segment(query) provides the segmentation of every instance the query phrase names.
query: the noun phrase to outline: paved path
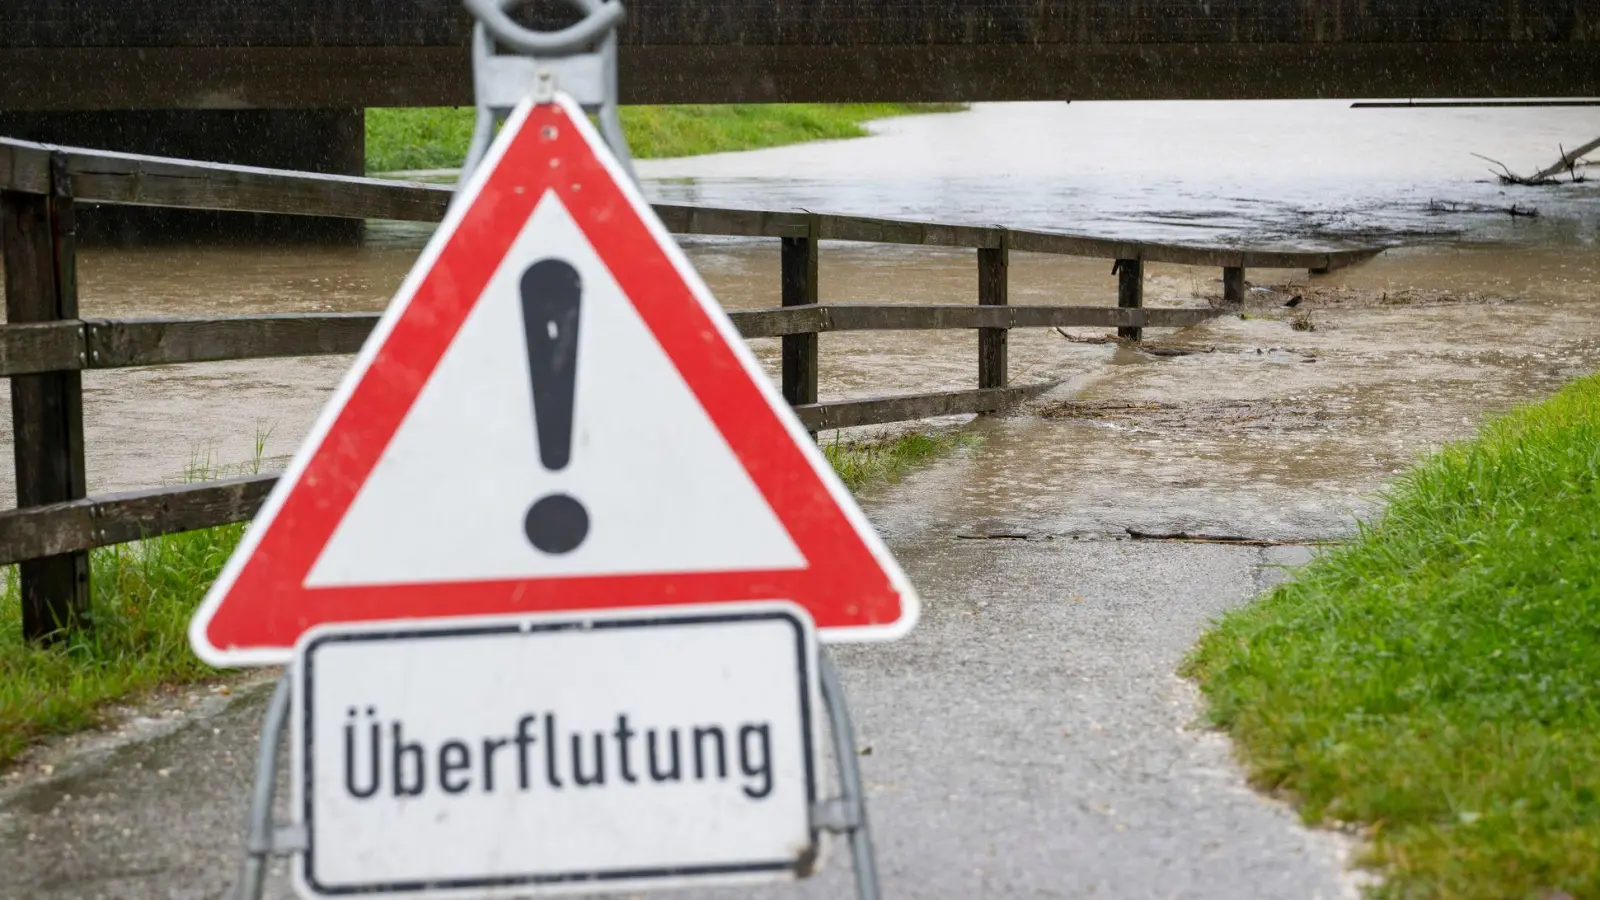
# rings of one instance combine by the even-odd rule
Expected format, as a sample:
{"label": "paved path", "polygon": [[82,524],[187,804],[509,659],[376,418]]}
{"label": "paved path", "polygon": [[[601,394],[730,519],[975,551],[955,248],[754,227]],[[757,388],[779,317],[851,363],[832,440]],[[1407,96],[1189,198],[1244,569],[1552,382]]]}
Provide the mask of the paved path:
{"label": "paved path", "polygon": [[[1293,814],[1246,789],[1220,736],[1195,727],[1196,693],[1172,673],[1209,618],[1253,595],[1273,572],[1266,551],[1241,547],[1113,542],[926,539],[894,541],[903,561],[926,595],[925,619],[911,637],[897,644],[838,651],[858,728],[886,891],[893,898],[1063,897],[1340,897],[1339,840],[1298,827]],[[65,768],[52,780],[11,790],[0,802],[0,896],[7,898],[213,898],[225,896],[236,869],[248,776],[265,691],[241,691],[229,708],[161,737]],[[843,897],[850,891],[845,856],[834,847],[824,874],[803,887],[802,897]],[[277,876],[268,895],[288,897],[286,883]]]}

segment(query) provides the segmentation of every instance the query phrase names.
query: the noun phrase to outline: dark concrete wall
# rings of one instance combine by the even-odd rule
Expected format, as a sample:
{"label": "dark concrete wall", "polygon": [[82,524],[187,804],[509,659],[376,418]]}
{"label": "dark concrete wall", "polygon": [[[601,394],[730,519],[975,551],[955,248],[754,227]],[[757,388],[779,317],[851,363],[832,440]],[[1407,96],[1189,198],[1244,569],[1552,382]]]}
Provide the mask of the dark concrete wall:
{"label": "dark concrete wall", "polygon": [[[627,102],[684,102],[1305,97],[1580,96],[1600,94],[1600,0],[723,0],[631,0],[623,36],[622,81]],[[0,3],[0,109],[156,107],[204,108],[462,104],[471,100],[466,45],[471,20],[453,0],[5,0]],[[538,0],[542,8],[561,6],[558,0]]]}

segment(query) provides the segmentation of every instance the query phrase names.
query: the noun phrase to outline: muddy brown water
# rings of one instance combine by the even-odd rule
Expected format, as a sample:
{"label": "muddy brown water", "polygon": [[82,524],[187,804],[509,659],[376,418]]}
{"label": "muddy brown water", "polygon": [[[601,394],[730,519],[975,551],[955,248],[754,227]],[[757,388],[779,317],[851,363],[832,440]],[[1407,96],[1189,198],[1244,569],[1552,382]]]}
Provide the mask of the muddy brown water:
{"label": "muddy brown water", "polygon": [[[1412,147],[1416,155],[1475,150],[1540,165],[1556,133],[1571,145],[1600,130],[1600,118],[1591,111],[1479,111],[1451,116],[1369,114],[1357,138],[1330,147],[1325,104],[990,104],[966,113],[897,120],[871,139],[645,165],[648,190],[659,198],[735,205],[813,208],[1057,228],[1156,239],[1328,247],[1382,238],[1405,245],[1364,266],[1312,279],[1304,271],[1252,270],[1247,318],[1233,314],[1184,331],[1147,330],[1149,342],[1198,352],[1160,357],[1115,344],[1080,342],[1043,328],[1012,332],[1012,379],[1065,383],[1047,401],[1058,413],[984,419],[967,426],[985,435],[982,444],[868,495],[882,528],[1067,538],[1133,528],[1299,538],[1342,534],[1378,501],[1377,491],[1413,459],[1515,404],[1542,396],[1600,363],[1600,193],[1591,185],[1508,194],[1482,177],[1482,164],[1424,166],[1413,156],[1373,159],[1374,147]],[[341,356],[84,373],[89,489],[97,493],[175,482],[194,466],[237,470],[261,436],[268,470],[294,450],[350,360]],[[427,227],[372,222],[365,247],[85,249],[79,266],[84,316],[188,315],[381,310],[427,238]],[[823,399],[974,387],[976,337],[970,332],[875,332],[821,336]],[[973,251],[827,243],[821,249],[823,302],[974,303]],[[687,242],[690,257],[727,308],[766,308],[778,303],[777,242],[703,238]],[[1109,261],[1016,254],[1012,268],[1013,303],[1115,305]],[[1150,306],[1205,307],[1221,293],[1219,270],[1151,265],[1146,300]],[[1539,205],[1540,218],[1417,212],[1422,201],[1491,202]],[[1062,400],[1147,408],[1103,415],[1059,415]],[[778,340],[751,342],[775,378]],[[1215,133],[1224,127],[1267,132],[1227,145]],[[11,466],[0,467],[0,496],[15,497]],[[1155,151],[1138,137],[1161,130],[1174,140]],[[1317,145],[1291,160],[1296,130]],[[1033,122],[1043,137],[1017,138],[1015,122]],[[907,171],[897,178],[884,162],[898,155]],[[1253,182],[1242,175],[1253,158],[1264,176]],[[1070,329],[1074,339],[1105,334],[1103,329]],[[1288,169],[1313,173],[1291,187]],[[980,161],[994,177],[971,177]]]}

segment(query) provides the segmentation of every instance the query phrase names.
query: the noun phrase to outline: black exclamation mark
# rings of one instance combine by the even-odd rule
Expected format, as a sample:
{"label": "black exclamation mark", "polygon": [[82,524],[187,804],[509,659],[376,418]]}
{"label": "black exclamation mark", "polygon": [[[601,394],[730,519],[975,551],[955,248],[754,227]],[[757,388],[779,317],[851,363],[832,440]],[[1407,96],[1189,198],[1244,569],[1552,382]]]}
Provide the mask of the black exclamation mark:
{"label": "black exclamation mark", "polygon": [[[521,279],[520,290],[540,460],[547,470],[559,471],[567,466],[571,457],[574,414],[575,381],[582,286],[578,270],[562,259],[544,259],[528,267]],[[582,503],[567,494],[555,493],[540,498],[529,508],[525,521],[525,534],[534,547],[546,553],[564,554],[581,545],[589,529],[588,515]]]}

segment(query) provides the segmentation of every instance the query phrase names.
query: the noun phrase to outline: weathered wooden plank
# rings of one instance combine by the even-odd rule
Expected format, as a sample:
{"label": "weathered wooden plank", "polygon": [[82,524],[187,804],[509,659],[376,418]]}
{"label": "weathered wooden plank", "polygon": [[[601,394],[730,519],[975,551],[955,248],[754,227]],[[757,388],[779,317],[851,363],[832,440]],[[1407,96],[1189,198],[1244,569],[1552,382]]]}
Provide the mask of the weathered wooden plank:
{"label": "weathered wooden plank", "polygon": [[[1128,309],[1143,308],[1143,262],[1137,259],[1118,259],[1114,265],[1113,270],[1118,276],[1118,307]],[[1138,326],[1118,328],[1118,337],[1127,340],[1138,341],[1142,339],[1142,328]]]}
{"label": "weathered wooden plank", "polygon": [[11,191],[34,194],[45,194],[49,193],[50,173],[50,156],[48,148],[41,145],[24,142],[0,139],[0,191]]}
{"label": "weathered wooden plank", "polygon": [[69,321],[0,326],[0,377],[45,372],[71,370],[83,368],[86,362],[84,329],[82,323]]}
{"label": "weathered wooden plank", "polygon": [[97,496],[40,506],[0,511],[0,565],[70,553],[173,533],[244,521],[254,516],[278,478],[274,475],[258,475],[187,485]]}
{"label": "weathered wooden plank", "polygon": [[[818,240],[812,237],[781,238],[781,302],[784,307],[799,307],[816,308],[818,304],[819,253]],[[816,403],[818,395],[819,366],[818,359],[819,340],[818,333],[787,334],[782,338],[781,355],[781,390],[786,401],[791,405]],[[815,225],[813,221],[810,232],[815,235]]]}
{"label": "weathered wooden plank", "polygon": [[[1009,258],[1007,246],[994,248],[981,248],[977,251],[978,263],[978,304],[983,307],[1003,307],[1008,305],[1008,272]],[[981,328],[978,333],[978,387],[983,388],[1004,388],[1008,381],[1008,331],[1003,328]]]}
{"label": "weathered wooden plank", "polygon": [[729,316],[739,333],[746,338],[770,338],[788,335],[831,331],[831,305],[774,309],[729,311]]}
{"label": "weathered wooden plank", "polygon": [[[57,168],[51,175],[53,194],[0,193],[0,251],[4,257],[6,321],[18,325],[76,318],[77,307],[70,184]],[[83,449],[81,375],[75,370],[15,376],[11,385],[12,417],[17,504],[22,508],[83,498],[86,484]],[[19,569],[23,637],[31,641],[56,640],[85,621],[89,606],[89,566],[85,554],[67,552],[29,559]]]}
{"label": "weathered wooden plank", "polygon": [[1228,306],[1236,307],[1244,302],[1246,287],[1246,269],[1241,266],[1230,266],[1223,269],[1224,301]]}
{"label": "weathered wooden plank", "polygon": [[[380,317],[375,313],[279,314],[212,318],[194,317],[106,319],[0,326],[0,377],[86,368],[98,369],[299,356],[357,353]],[[787,308],[729,312],[736,328],[745,338],[770,338],[830,332],[891,330],[1000,329],[1039,327],[1190,327],[1221,314],[1211,309],[1120,309],[1115,307],[934,305],[928,306],[856,304],[831,305],[809,304]]]}
{"label": "weathered wooden plank", "polygon": [[806,213],[691,206],[671,204],[657,204],[652,207],[671,233],[716,236],[777,237],[805,237],[808,233],[810,216]]}
{"label": "weathered wooden plank", "polygon": [[1147,245],[1138,243],[1070,234],[1021,230],[1008,230],[1009,246],[1013,251],[1110,259],[1129,258],[1139,258],[1147,251]]}
{"label": "weathered wooden plank", "polygon": [[379,319],[378,314],[353,313],[349,314],[307,314],[257,315],[221,318],[163,318],[120,320],[86,320],[90,368],[106,368],[244,359],[356,353]]}
{"label": "weathered wooden plank", "polygon": [[729,314],[736,327],[745,338],[772,337],[798,333],[888,330],[926,330],[1051,327],[1149,327],[1176,328],[1193,326],[1221,315],[1220,311],[1204,308],[1171,309],[1165,308],[1124,309],[1113,307],[1053,306],[976,307],[961,305],[920,305],[831,304],[822,306],[753,311],[735,311]]}
{"label": "weathered wooden plank", "polygon": [[[5,158],[28,161],[40,153],[56,152],[64,156],[78,201],[170,207],[418,221],[440,221],[453,191],[450,187],[336,175],[290,171],[73,148],[58,148],[0,138]],[[3,186],[15,190],[37,190],[38,186],[31,161],[14,172],[0,164],[0,175],[8,179]]]}
{"label": "weathered wooden plank", "polygon": [[861,216],[828,214],[818,216],[821,238],[861,242],[888,243],[973,248],[993,248],[1001,246],[1003,228],[935,223]]}
{"label": "weathered wooden plank", "polygon": [[915,420],[949,415],[997,412],[1054,387],[1056,382],[1033,385],[922,394],[797,406],[793,409],[807,430],[816,431]]}
{"label": "weathered wooden plank", "polygon": [[1367,260],[1383,252],[1381,246],[1332,251],[1250,250],[1155,242],[1128,242],[1077,235],[1012,229],[1009,233],[1011,249],[1016,251],[1106,259],[1131,259],[1150,262],[1210,267],[1313,268],[1333,264],[1337,266],[1350,265]]}
{"label": "weathered wooden plank", "polygon": [[[256,475],[204,483],[112,494],[15,510],[0,511],[0,565],[247,520],[256,514],[277,479],[275,475]],[[962,391],[799,406],[795,410],[807,427],[817,430],[901,421],[946,415],[999,411],[1051,388],[1051,383],[997,389]]]}

